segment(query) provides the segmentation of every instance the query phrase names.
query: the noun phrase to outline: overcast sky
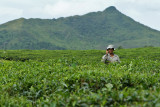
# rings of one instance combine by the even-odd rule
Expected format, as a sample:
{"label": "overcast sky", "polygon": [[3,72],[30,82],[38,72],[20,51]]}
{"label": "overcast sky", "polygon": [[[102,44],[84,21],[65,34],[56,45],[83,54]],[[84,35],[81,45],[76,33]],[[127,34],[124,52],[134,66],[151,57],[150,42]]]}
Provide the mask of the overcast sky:
{"label": "overcast sky", "polygon": [[28,19],[29,18],[36,18],[49,19],[77,15],[81,15],[85,14],[89,12],[103,11],[105,9],[110,6],[115,6],[118,10],[137,21],[154,29],[160,30],[160,20],[159,22],[160,16],[160,0],[0,0],[0,24],[5,23],[9,21],[23,17]]}

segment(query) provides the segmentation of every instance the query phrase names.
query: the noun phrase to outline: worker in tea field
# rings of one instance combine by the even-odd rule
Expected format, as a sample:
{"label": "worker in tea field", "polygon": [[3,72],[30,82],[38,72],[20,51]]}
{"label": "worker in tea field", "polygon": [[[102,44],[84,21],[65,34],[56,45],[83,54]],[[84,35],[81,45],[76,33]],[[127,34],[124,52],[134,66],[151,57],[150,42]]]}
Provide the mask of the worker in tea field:
{"label": "worker in tea field", "polygon": [[116,62],[120,63],[120,61],[119,56],[113,53],[115,49],[113,45],[108,45],[108,47],[106,49],[106,54],[103,56],[101,61],[107,64],[110,63]]}

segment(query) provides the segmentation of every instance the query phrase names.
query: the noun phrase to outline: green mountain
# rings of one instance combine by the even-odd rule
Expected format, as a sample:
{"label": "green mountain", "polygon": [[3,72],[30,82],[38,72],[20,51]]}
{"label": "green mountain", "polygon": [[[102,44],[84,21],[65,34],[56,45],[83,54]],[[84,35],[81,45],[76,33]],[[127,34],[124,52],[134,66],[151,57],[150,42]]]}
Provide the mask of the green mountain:
{"label": "green mountain", "polygon": [[8,22],[4,24],[0,25],[0,49],[73,49],[77,50],[96,49],[104,49],[109,44],[113,44],[117,47],[121,46],[124,48],[132,48],[148,46],[156,46],[156,47],[160,46],[160,31],[157,31],[135,21],[134,20],[118,11],[115,7],[111,6],[103,11],[96,12],[92,12],[81,16],[73,16],[64,18],[64,17],[56,19],[26,19],[22,18]]}

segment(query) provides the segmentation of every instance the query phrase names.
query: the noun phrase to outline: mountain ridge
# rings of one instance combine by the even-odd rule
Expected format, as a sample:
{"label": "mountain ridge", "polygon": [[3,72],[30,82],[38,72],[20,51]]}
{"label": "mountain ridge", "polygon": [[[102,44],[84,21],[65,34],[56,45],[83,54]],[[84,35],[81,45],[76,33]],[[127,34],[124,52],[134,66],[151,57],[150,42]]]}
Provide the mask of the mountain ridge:
{"label": "mountain ridge", "polygon": [[102,11],[88,13],[84,15],[79,15],[67,17],[63,17],[56,19],[49,19],[31,18],[29,19],[21,18],[8,22],[4,24],[0,25],[0,49],[4,49],[4,42],[6,49],[56,49],[60,50],[67,49],[79,50],[94,49],[104,49],[109,44],[114,44],[116,47],[121,46],[125,48],[133,48],[147,46],[160,46],[159,39],[160,41],[160,32],[137,22],[131,18],[118,11],[115,6],[111,6]]}

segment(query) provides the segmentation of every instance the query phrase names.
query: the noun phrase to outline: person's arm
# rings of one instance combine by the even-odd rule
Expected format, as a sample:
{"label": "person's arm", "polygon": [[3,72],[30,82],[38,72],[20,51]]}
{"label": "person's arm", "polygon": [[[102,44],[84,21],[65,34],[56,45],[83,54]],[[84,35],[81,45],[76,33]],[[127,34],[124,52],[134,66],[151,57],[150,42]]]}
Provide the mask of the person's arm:
{"label": "person's arm", "polygon": [[106,54],[102,57],[101,62],[102,62],[106,63],[107,57],[108,59],[108,54]]}
{"label": "person's arm", "polygon": [[105,62],[106,58],[106,55],[104,55],[101,60],[101,62]]}
{"label": "person's arm", "polygon": [[106,62],[106,61],[108,57],[108,51],[106,49],[106,54],[102,57],[101,62],[107,63]]}

